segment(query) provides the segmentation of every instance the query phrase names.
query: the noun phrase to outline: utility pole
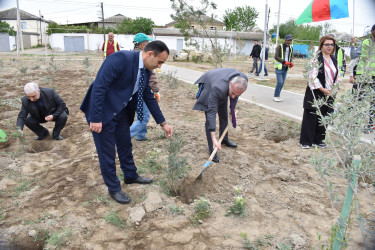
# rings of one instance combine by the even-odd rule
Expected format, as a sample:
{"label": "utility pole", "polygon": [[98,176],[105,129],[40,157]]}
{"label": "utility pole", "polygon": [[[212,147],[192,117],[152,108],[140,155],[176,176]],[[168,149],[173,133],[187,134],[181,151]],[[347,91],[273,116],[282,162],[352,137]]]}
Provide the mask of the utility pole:
{"label": "utility pole", "polygon": [[268,15],[267,26],[267,30],[268,32],[268,27],[270,15],[270,7],[268,10]]}
{"label": "utility pole", "polygon": [[278,13],[277,28],[276,44],[275,50],[278,45],[279,31],[280,13],[281,5],[281,0],[279,0],[279,6]]}
{"label": "utility pole", "polygon": [[16,0],[17,6],[17,27],[18,25],[17,30],[17,56],[21,55],[20,54],[19,49],[21,46],[21,50],[23,53],[23,45],[22,30],[20,24],[20,17],[19,8],[19,4],[18,0]]}
{"label": "utility pole", "polygon": [[40,43],[42,46],[42,26],[41,28],[42,20],[41,12],[39,9],[40,20],[39,18],[40,22]]}
{"label": "utility pole", "polygon": [[263,47],[263,51],[261,57],[263,58],[261,59],[263,63],[262,65],[261,74],[261,79],[265,78],[264,77],[264,73],[265,61],[266,43],[266,36],[268,24],[267,14],[268,8],[268,0],[266,0],[265,9],[265,21],[264,30]]}
{"label": "utility pole", "polygon": [[355,1],[353,0],[353,21],[352,34],[354,37],[354,33],[355,21]]}
{"label": "utility pole", "polygon": [[105,38],[105,33],[104,18],[104,13],[103,6],[103,2],[101,2],[101,7],[102,19],[103,33],[104,43],[106,39]]}

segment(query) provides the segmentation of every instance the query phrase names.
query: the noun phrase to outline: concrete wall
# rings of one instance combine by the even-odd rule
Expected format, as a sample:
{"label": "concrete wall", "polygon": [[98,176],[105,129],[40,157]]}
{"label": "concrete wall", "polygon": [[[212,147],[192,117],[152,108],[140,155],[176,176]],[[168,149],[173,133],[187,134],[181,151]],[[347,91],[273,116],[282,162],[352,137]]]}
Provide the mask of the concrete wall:
{"label": "concrete wall", "polygon": [[[102,47],[104,41],[103,34],[76,33],[54,33],[49,36],[51,48],[56,51],[65,51],[64,44],[64,36],[84,36],[84,45],[86,51],[101,51]],[[119,43],[120,50],[132,50],[134,47],[133,41],[134,35],[115,35],[114,39]],[[106,34],[106,40],[108,37]]]}
{"label": "concrete wall", "polygon": [[[102,46],[104,41],[103,34],[75,33],[55,33],[50,36],[50,44],[52,49],[58,51],[64,51],[64,36],[84,36],[84,45],[86,51],[101,51]],[[230,54],[236,54],[249,55],[251,51],[254,44],[252,40],[239,40],[234,37],[232,38],[218,38],[217,41],[222,47],[229,48],[230,46]],[[134,47],[133,41],[134,35],[115,35],[115,40],[120,44],[120,50],[132,50]],[[184,39],[183,36],[149,36],[155,40],[160,40],[164,42],[172,52],[177,50],[177,39]],[[211,44],[209,38],[195,38],[199,45],[199,50],[206,50],[211,48]],[[185,40],[183,43],[183,50],[187,47]],[[106,37],[107,40],[107,34]]]}
{"label": "concrete wall", "polygon": [[[229,48],[230,46],[230,53],[232,54],[236,54],[249,55],[252,49],[254,42],[251,40],[239,40],[235,38],[218,38],[216,42],[222,46],[222,47]],[[180,36],[181,37],[175,36],[155,36],[156,41],[157,40],[161,40],[166,43],[170,50],[177,50],[177,39],[184,39],[184,37]],[[198,42],[199,48],[199,50],[206,50],[211,48],[211,43],[209,39],[207,38],[195,38],[194,40]],[[187,46],[185,40],[183,44],[183,49],[186,49]]]}

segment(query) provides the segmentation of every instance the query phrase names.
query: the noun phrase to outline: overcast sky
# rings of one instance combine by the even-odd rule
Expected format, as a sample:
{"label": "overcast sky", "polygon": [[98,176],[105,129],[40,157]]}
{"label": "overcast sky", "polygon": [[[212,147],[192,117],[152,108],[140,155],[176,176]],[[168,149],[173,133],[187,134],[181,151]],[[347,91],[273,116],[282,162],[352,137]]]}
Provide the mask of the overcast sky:
{"label": "overcast sky", "polygon": [[[39,17],[39,10],[46,19],[54,21],[60,24],[94,21],[98,20],[101,14],[100,2],[95,0],[18,0],[20,9],[35,15]],[[170,0],[152,0],[130,1],[108,0],[102,0],[104,8],[104,18],[119,14],[132,18],[140,17],[151,18],[156,25],[164,25],[172,21],[169,15],[173,13],[171,6]],[[355,0],[355,13],[354,11],[355,22],[354,31],[357,36],[363,35],[364,31],[368,31],[375,22],[375,0]],[[257,26],[263,30],[264,24],[265,6],[266,0],[214,0],[218,7],[213,12],[221,21],[226,9],[233,9],[237,6],[243,6],[248,5],[256,8],[259,13],[259,17],[257,20]],[[281,11],[280,19],[281,23],[286,21],[290,18],[297,19],[299,16],[312,0],[281,0]],[[349,0],[349,18],[334,20],[330,21],[337,30],[343,32],[352,33],[353,27],[353,0]],[[270,28],[277,23],[277,16],[279,0],[268,0],[270,11]],[[16,7],[17,0],[0,0],[0,10]],[[199,4],[199,0],[188,0],[189,3]]]}

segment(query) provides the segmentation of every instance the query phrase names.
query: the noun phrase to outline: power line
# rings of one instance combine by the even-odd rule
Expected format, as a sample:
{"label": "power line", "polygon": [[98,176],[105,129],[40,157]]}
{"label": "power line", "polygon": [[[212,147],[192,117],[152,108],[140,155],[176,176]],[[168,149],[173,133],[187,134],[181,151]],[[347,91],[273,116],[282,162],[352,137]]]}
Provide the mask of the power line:
{"label": "power line", "polygon": [[[68,12],[78,11],[80,10],[84,10],[91,9],[86,7],[84,8],[82,8],[69,10],[54,12],[45,12],[45,14],[51,15],[56,14]],[[97,7],[92,7],[90,8],[92,9]]]}

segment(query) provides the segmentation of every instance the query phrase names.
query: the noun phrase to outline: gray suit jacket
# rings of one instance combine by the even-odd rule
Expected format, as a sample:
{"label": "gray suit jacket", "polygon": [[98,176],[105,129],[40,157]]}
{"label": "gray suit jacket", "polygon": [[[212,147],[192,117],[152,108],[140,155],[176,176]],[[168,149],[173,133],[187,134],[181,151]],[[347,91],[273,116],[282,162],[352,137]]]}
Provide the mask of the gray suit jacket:
{"label": "gray suit jacket", "polygon": [[[40,94],[42,98],[44,104],[48,112],[48,115],[53,115],[54,121],[64,110],[68,115],[68,110],[65,103],[61,97],[56,93],[54,89],[50,88],[40,88]],[[22,104],[21,110],[19,113],[17,120],[17,127],[22,130],[24,126],[25,121],[28,115],[29,114],[38,120],[40,119],[37,107],[32,101],[28,100],[26,96],[21,98]]]}
{"label": "gray suit jacket", "polygon": [[[209,131],[215,131],[216,127],[216,115],[218,111],[218,107],[224,105],[227,109],[229,86],[229,81],[236,76],[241,76],[247,80],[248,80],[247,76],[243,73],[235,69],[231,68],[221,68],[217,69],[211,70],[201,76],[195,83],[196,84],[203,83],[203,87],[199,96],[192,110],[198,110],[207,112],[207,117],[208,127]],[[238,98],[236,98],[235,103],[236,103]]]}

